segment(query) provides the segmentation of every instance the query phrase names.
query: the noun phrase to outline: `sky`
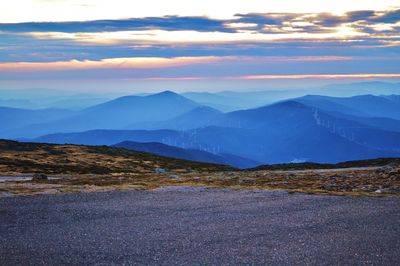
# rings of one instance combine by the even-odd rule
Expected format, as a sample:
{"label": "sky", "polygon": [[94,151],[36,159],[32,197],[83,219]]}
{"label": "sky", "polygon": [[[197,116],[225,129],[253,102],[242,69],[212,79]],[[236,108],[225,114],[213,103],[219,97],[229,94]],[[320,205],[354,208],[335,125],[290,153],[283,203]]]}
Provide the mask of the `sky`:
{"label": "sky", "polygon": [[254,90],[283,87],[297,88],[332,83],[375,80],[400,81],[400,1],[382,0],[234,0],[226,1],[214,0],[192,1],[147,0],[143,1],[121,0],[14,0],[0,2],[0,89],[50,88],[83,91],[103,91],[124,90],[142,92],[169,89],[180,91],[191,90]]}

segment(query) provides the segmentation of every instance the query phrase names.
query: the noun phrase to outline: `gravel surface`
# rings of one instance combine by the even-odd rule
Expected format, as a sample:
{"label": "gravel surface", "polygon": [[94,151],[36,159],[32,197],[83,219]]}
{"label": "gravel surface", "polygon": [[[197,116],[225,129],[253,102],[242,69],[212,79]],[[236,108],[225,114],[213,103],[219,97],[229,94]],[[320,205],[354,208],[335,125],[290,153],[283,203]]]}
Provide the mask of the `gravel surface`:
{"label": "gravel surface", "polygon": [[0,265],[136,265],[236,265],[240,264],[261,265],[400,265],[400,198],[343,197],[290,194],[284,192],[211,190],[207,189],[179,190],[167,189],[155,191],[124,191],[4,198],[0,198]]}

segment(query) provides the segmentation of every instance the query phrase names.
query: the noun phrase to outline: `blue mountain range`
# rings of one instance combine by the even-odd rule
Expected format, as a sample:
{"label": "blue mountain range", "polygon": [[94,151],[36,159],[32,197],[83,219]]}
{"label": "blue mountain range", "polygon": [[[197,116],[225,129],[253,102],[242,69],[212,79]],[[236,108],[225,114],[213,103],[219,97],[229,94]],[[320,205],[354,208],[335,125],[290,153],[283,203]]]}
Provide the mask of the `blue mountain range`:
{"label": "blue mountain range", "polygon": [[160,93],[142,96],[125,96],[77,111],[50,109],[35,110],[8,108],[4,107],[0,108],[1,137],[22,140],[28,139],[39,142],[97,145],[114,145],[176,158],[233,165],[239,167],[252,167],[259,164],[272,163],[303,162],[308,161],[326,163],[382,157],[400,157],[400,97],[396,95],[361,95],[349,97],[335,97],[315,95],[309,95],[273,103],[256,108],[227,112],[202,104],[170,91]]}

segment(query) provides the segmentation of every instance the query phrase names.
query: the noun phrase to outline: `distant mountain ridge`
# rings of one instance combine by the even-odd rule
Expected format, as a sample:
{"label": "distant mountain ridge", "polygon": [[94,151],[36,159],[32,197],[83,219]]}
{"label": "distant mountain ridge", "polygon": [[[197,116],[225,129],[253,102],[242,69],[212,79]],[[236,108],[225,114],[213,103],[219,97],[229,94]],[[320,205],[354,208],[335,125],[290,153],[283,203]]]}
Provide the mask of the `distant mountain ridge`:
{"label": "distant mountain ridge", "polygon": [[[186,92],[179,94],[201,105],[209,106],[224,112],[229,112],[244,109],[254,108],[281,101],[312,94],[336,97],[346,97],[371,94],[376,96],[383,95],[400,95],[400,83],[393,83],[377,81],[362,82],[343,84],[333,84],[315,88],[281,88],[277,89],[269,88],[264,90],[250,91],[249,90],[243,91],[195,92]],[[106,93],[95,94],[87,92],[66,91],[36,88],[34,89],[22,89],[14,90],[0,89],[0,106],[27,109],[49,108],[81,110],[83,108],[107,101],[112,98],[124,96],[119,92],[115,91]],[[153,94],[148,92],[144,93],[134,93],[138,96],[147,96]]]}
{"label": "distant mountain ridge", "polygon": [[336,111],[353,115],[375,117],[385,117],[400,120],[400,101],[396,101],[394,96],[384,96],[364,95],[349,97],[332,97],[313,95],[310,95],[295,99],[296,101],[328,111]]}
{"label": "distant mountain ridge", "polygon": [[223,113],[213,108],[205,106],[199,106],[183,114],[169,120],[165,121],[148,122],[136,123],[131,125],[126,128],[128,129],[164,129],[185,130],[208,126],[218,122],[223,115]]}
{"label": "distant mountain ridge", "polygon": [[[165,91],[160,93],[146,96],[128,96],[122,97],[100,104],[90,107],[59,120],[42,123],[38,122],[25,124],[17,131],[11,132],[10,135],[14,134],[18,137],[33,137],[56,132],[73,132],[97,129],[121,129],[135,123],[162,121],[168,120],[185,113],[199,106],[200,105],[180,95],[170,91]],[[18,136],[18,132],[25,132],[25,136],[22,135]]]}
{"label": "distant mountain ridge", "polygon": [[[309,95],[251,109],[241,110],[225,113],[210,107],[202,105],[173,92],[167,91],[157,94],[142,96],[126,96],[88,108],[64,119],[14,129],[29,137],[44,131],[41,137],[33,138],[38,142],[63,143],[94,145],[112,145],[126,141],[133,141],[139,149],[139,142],[156,142],[170,147],[161,146],[153,147],[154,151],[167,150],[172,154],[187,154],[181,156],[195,156],[187,150],[196,150],[203,153],[203,158],[208,160],[204,153],[213,154],[212,160],[236,156],[238,160],[244,159],[263,164],[313,161],[319,163],[335,163],[341,161],[370,159],[378,157],[400,157],[400,101],[397,95],[378,96],[372,95],[362,95],[351,97],[332,97],[316,95]],[[233,160],[230,164],[239,164]]]}
{"label": "distant mountain ridge", "polygon": [[328,85],[318,88],[303,89],[301,88],[295,89],[291,88],[285,89],[270,89],[263,91],[224,91],[212,93],[208,92],[188,92],[181,94],[184,96],[192,100],[225,112],[230,112],[240,110],[260,107],[268,104],[272,104],[280,101],[284,101],[312,94],[333,97],[348,97],[371,94],[375,96],[384,95],[400,95],[400,83],[393,83],[372,81],[370,82],[362,82],[346,84],[336,84]]}
{"label": "distant mountain ridge", "polygon": [[41,109],[35,110],[25,109],[6,107],[0,107],[0,134],[7,134],[7,132],[26,126],[24,125],[39,123],[56,121],[75,114],[75,112],[73,111],[61,109]]}
{"label": "distant mountain ridge", "polygon": [[229,165],[241,168],[246,168],[253,167],[261,163],[248,159],[228,154],[215,154],[203,151],[192,149],[185,149],[156,142],[151,142],[145,143],[129,141],[126,141],[112,145],[112,146],[136,151],[140,151],[169,157],[173,158],[182,159],[193,161],[212,163],[223,165]]}
{"label": "distant mountain ridge", "polygon": [[368,159],[378,157],[395,157],[400,155],[400,133],[382,130],[374,127],[350,120],[335,117],[316,108],[308,106],[293,100],[254,109],[233,112],[221,115],[217,125],[207,126],[185,131],[168,130],[94,131],[71,134],[55,134],[36,139],[36,141],[54,142],[58,143],[105,144],[110,145],[111,140],[115,143],[126,140],[141,142],[158,142],[187,149],[195,149],[220,154],[225,153],[232,154],[264,163],[279,163],[296,161],[335,162],[358,159]]}

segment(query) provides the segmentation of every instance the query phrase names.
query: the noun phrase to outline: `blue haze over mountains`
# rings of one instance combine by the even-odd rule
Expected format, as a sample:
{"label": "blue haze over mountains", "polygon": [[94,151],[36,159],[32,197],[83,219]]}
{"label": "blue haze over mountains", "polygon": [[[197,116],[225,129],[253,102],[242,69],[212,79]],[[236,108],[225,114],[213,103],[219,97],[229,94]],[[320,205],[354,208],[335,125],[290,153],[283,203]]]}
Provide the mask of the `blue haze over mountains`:
{"label": "blue haze over mountains", "polygon": [[[1,94],[0,105],[8,101],[0,110],[0,137],[3,138],[53,143],[65,143],[95,145],[110,145],[153,153],[176,158],[225,164],[245,168],[262,164],[310,161],[332,163],[341,161],[400,156],[400,84],[371,82],[342,85],[332,85],[321,89],[254,92],[195,92],[179,94],[169,91],[141,96],[124,96],[109,101],[93,95],[54,95],[50,97],[56,102],[57,97],[64,99],[64,105],[60,104],[60,108],[36,108],[32,105],[39,100],[34,97],[26,99],[13,95],[11,91]],[[17,108],[24,104],[24,100],[30,100],[31,108]]]}

